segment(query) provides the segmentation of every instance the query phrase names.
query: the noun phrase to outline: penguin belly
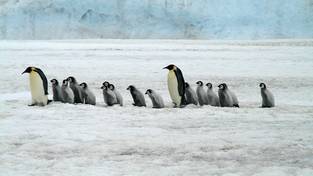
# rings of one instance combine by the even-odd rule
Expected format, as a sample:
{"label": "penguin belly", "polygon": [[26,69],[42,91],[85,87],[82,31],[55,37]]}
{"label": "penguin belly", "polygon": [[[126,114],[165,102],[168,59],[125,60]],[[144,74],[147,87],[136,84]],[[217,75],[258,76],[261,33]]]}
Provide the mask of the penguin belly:
{"label": "penguin belly", "polygon": [[180,106],[181,100],[181,96],[179,95],[178,86],[178,82],[175,74],[174,71],[169,71],[168,76],[168,89],[170,94],[171,100],[172,98],[173,104],[174,102],[176,106]]}
{"label": "penguin belly", "polygon": [[45,96],[44,86],[43,88],[43,82],[39,74],[33,71],[33,72],[30,73],[29,77],[30,83],[30,87],[32,99],[32,104],[36,104],[44,106],[45,104],[46,106],[48,102],[48,98],[46,94]]}

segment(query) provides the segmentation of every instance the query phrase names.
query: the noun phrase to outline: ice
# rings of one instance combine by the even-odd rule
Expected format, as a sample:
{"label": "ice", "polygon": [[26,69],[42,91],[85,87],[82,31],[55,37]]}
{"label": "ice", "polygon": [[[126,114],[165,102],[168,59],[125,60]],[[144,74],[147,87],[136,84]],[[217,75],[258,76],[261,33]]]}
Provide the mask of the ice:
{"label": "ice", "polygon": [[0,39],[59,39],[104,38],[130,38],[134,39],[138,38],[191,39],[251,39],[286,38],[313,38],[313,5],[311,0],[295,0],[291,1],[285,0],[260,0],[256,1],[244,0],[235,0],[226,2],[218,0],[104,0],[2,0],[0,3]]}
{"label": "ice", "polygon": [[[162,40],[70,40],[60,41],[54,40],[44,41],[0,41],[0,175],[122,175],[219,175],[228,176],[239,175],[243,176],[284,175],[301,176],[313,174],[313,92],[313,40],[222,41]],[[241,108],[225,108],[188,106],[182,109],[172,108],[167,88],[167,71],[161,69],[172,62],[182,70],[186,80],[195,88],[196,81],[212,82],[216,92],[218,83],[225,82],[237,94]],[[25,68],[32,65],[42,69],[49,80],[55,78],[61,80],[71,75],[76,77],[79,82],[87,82],[97,98],[97,106],[54,103],[44,107],[29,107],[30,97],[27,75],[21,75]],[[126,89],[129,84],[136,85],[142,92],[149,88],[156,90],[165,99],[166,109],[152,109],[150,99],[146,96],[147,108],[133,107],[130,94]],[[105,107],[100,87],[104,79],[114,83],[124,98],[125,106]],[[261,81],[266,83],[276,98],[277,107],[270,109],[260,109],[261,97],[258,85]],[[50,84],[48,92],[52,93]]]}

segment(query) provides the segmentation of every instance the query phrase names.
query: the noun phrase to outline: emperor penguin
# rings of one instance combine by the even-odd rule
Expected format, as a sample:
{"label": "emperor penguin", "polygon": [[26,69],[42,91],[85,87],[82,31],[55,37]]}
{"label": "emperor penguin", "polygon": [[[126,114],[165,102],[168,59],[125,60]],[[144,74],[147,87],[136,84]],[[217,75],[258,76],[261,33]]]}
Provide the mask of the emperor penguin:
{"label": "emperor penguin", "polygon": [[239,104],[237,98],[234,93],[229,90],[227,85],[225,84],[227,83],[223,83],[218,86],[219,88],[218,93],[221,107],[239,107]]}
{"label": "emperor penguin", "polygon": [[120,93],[119,94],[119,90],[118,92],[113,84],[109,84],[109,89],[111,89],[114,93],[116,97],[117,101],[117,105],[118,104],[121,106],[123,106],[123,99]]}
{"label": "emperor penguin", "polygon": [[209,105],[214,106],[220,106],[219,98],[215,92],[213,91],[213,87],[212,83],[208,83],[206,84],[207,88],[207,93],[209,104]]}
{"label": "emperor penguin", "polygon": [[190,87],[189,83],[185,82],[185,90],[186,100],[186,104],[192,104],[197,105],[198,103],[198,99],[196,93],[192,88],[193,87]]}
{"label": "emperor penguin", "polygon": [[261,89],[262,104],[262,108],[270,108],[275,106],[275,102],[273,94],[269,91],[265,83],[260,83],[259,86]]}
{"label": "emperor penguin", "polygon": [[77,80],[72,76],[68,77],[67,80],[68,80],[70,84],[70,88],[73,90],[74,96],[74,103],[83,103],[82,92],[82,91],[79,85],[78,84]]}
{"label": "emperor penguin", "polygon": [[50,80],[50,81],[52,85],[53,95],[53,101],[59,101],[63,102],[64,101],[63,98],[62,92],[61,88],[57,79],[54,79]]}
{"label": "emperor penguin", "polygon": [[154,91],[154,90],[149,89],[144,93],[147,94],[149,96],[152,102],[153,106],[153,108],[164,108],[164,102],[161,96]]}
{"label": "emperor penguin", "polygon": [[84,104],[96,105],[96,99],[95,95],[91,92],[87,84],[87,83],[84,82],[80,84],[81,89],[82,91],[82,95]]}
{"label": "emperor penguin", "polygon": [[108,89],[110,88],[104,85],[106,85],[104,82],[101,88],[103,91],[104,102],[105,102],[107,106],[114,106],[112,105],[117,104],[117,99],[115,93],[110,89]]}
{"label": "emperor penguin", "polygon": [[197,94],[200,107],[201,106],[210,104],[209,103],[209,101],[207,95],[204,90],[203,86],[203,82],[202,81],[198,81],[196,82],[197,86],[196,92]]}
{"label": "emperor penguin", "polygon": [[132,96],[134,102],[133,105],[136,106],[143,107],[141,106],[146,106],[146,104],[145,99],[143,95],[135,86],[131,85],[129,86],[128,86],[127,90],[129,90]]}
{"label": "emperor penguin", "polygon": [[167,66],[162,69],[167,69],[169,70],[168,75],[168,87],[169,93],[173,103],[174,103],[174,107],[184,107],[182,106],[186,105],[185,96],[185,83],[182,71],[176,66],[172,64],[171,64]]}
{"label": "emperor penguin", "polygon": [[73,104],[74,102],[74,94],[72,90],[69,86],[69,83],[67,79],[63,80],[61,88],[62,92],[63,100],[64,103],[68,103]]}
{"label": "emperor penguin", "polygon": [[45,75],[41,69],[34,67],[29,67],[21,74],[28,73],[29,73],[29,80],[31,93],[32,101],[33,102],[29,105],[31,106],[35,106],[35,105],[39,106],[43,106],[47,105],[50,101],[48,99],[48,84],[47,79]]}

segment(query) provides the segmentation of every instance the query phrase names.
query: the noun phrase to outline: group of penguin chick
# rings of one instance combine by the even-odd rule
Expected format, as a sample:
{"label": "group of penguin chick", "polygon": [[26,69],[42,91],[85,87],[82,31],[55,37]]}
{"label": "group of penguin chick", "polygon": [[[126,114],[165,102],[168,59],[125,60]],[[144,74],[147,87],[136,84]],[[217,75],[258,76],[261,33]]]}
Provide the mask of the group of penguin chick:
{"label": "group of penguin chick", "polygon": [[[64,80],[63,81],[61,87],[57,79],[53,79],[50,81],[52,85],[53,95],[53,101],[59,101],[65,103],[72,103],[70,104],[78,103],[82,103],[87,104],[96,105],[96,98],[94,94],[89,90],[87,83],[84,82],[79,85],[74,77],[71,76]],[[112,106],[116,104],[123,106],[123,99],[120,93],[115,88],[115,86],[107,81],[102,84],[101,88],[103,91],[103,95],[104,101],[107,106]],[[135,86],[131,85],[126,89],[130,91],[134,101],[133,105],[141,107],[146,105],[145,99],[142,93],[141,93]],[[152,100],[153,106],[155,108],[163,108],[164,104],[163,100],[159,95],[155,94],[153,90],[149,89],[146,92]]]}
{"label": "group of penguin chick", "polygon": [[[203,106],[204,105],[209,105],[219,107],[239,107],[239,103],[237,98],[235,94],[229,89],[226,83],[223,83],[218,86],[219,90],[217,95],[213,90],[213,86],[212,83],[205,84],[207,91],[204,90],[204,85],[202,81],[196,82],[197,86],[196,91],[188,84],[190,83],[185,82],[185,105],[191,104]],[[94,94],[89,90],[87,83],[84,82],[79,85],[74,77],[71,76],[64,80],[63,81],[61,87],[56,79],[51,79],[53,94],[53,101],[60,101],[66,103],[82,103],[87,104],[96,105],[96,98]],[[123,106],[123,99],[121,95],[114,85],[106,81],[102,83],[102,88],[104,101],[107,106],[112,106],[116,104]],[[270,91],[266,87],[265,83],[260,83],[262,102],[262,107],[275,107],[274,97]],[[131,85],[126,89],[129,90],[134,101],[133,106],[146,106],[146,104],[144,96],[135,86]],[[144,93],[149,96],[152,102],[153,108],[164,108],[164,102],[161,96],[151,89],[149,89]]]}

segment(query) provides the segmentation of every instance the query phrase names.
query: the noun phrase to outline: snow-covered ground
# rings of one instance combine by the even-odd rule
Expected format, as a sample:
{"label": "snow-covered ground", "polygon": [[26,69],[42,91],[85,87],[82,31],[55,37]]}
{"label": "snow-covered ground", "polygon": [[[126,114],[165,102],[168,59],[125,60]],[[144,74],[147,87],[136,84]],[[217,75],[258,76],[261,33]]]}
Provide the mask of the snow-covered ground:
{"label": "snow-covered ground", "polygon": [[[0,175],[6,176],[15,175],[134,175],[255,175],[286,175],[309,176],[313,174],[313,40],[253,41],[221,41],[115,40],[77,40],[72,41],[0,41]],[[213,82],[216,90],[217,83],[226,82],[239,98],[241,108],[224,108],[188,106],[182,109],[172,109],[167,89],[166,80],[167,71],[161,68],[173,62],[181,68],[187,81],[194,86],[196,81]],[[39,67],[44,71],[48,79],[56,78],[60,80],[72,75],[76,77],[79,82],[86,81],[97,96],[97,106],[54,103],[45,107],[27,107],[30,100],[27,75],[20,75],[25,68],[30,65]],[[166,102],[167,109],[152,109],[150,100],[147,96],[148,108],[140,108],[131,106],[131,95],[125,90],[129,84],[135,85],[142,91],[151,88],[160,93]],[[101,83],[105,80],[113,82],[122,94],[125,101],[125,106],[105,107],[100,89]],[[270,109],[259,109],[261,101],[258,83],[265,82],[276,97],[277,107]],[[50,84],[48,92],[52,93]]]}

